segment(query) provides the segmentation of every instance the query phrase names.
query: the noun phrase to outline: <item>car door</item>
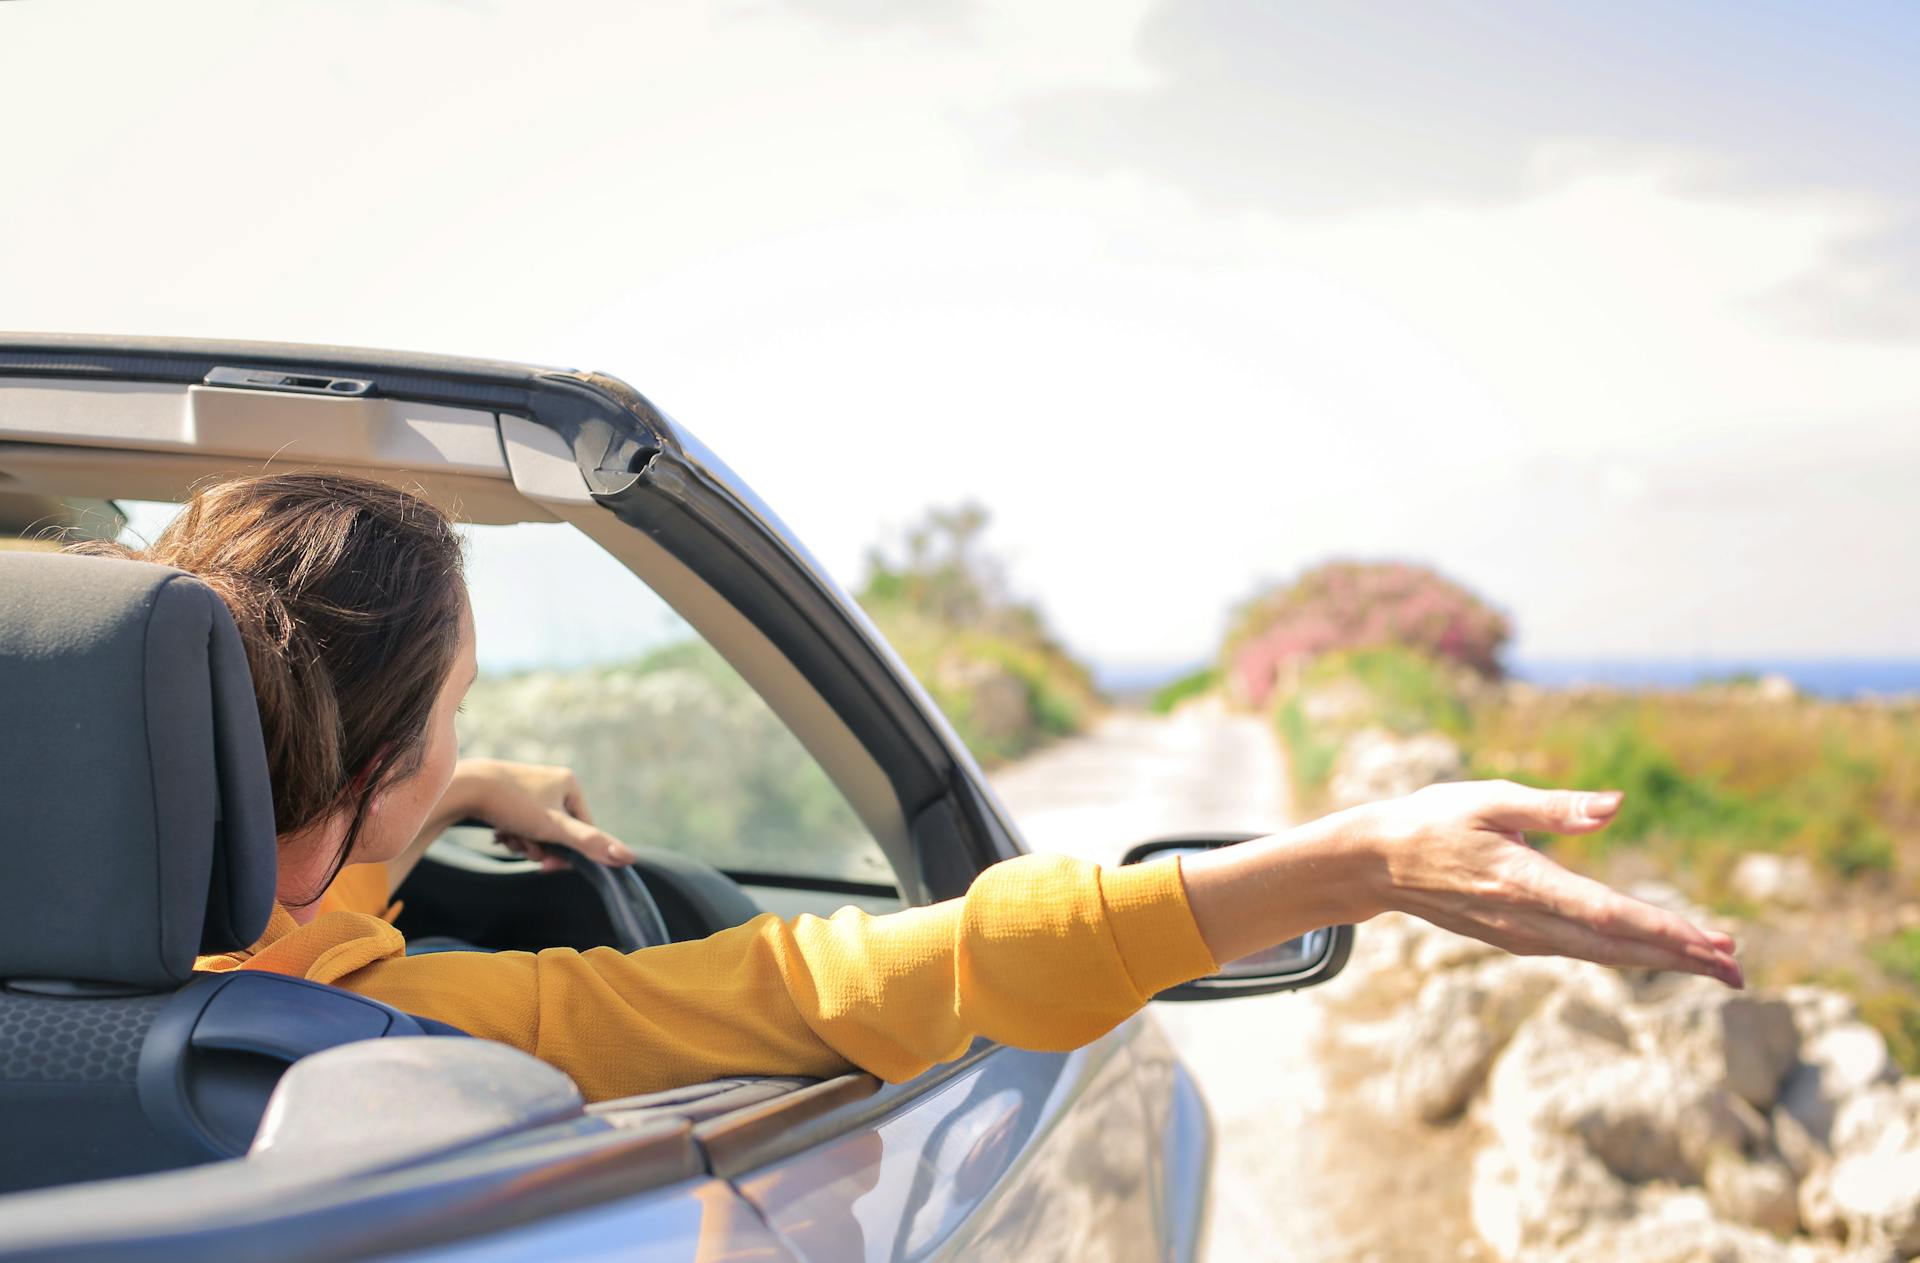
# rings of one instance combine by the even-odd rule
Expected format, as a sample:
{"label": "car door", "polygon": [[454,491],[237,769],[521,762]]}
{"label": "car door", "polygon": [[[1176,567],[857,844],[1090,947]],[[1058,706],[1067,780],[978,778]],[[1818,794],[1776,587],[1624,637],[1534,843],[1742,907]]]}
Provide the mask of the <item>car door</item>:
{"label": "car door", "polygon": [[[744,681],[658,599],[586,540],[566,527],[520,524],[468,528],[470,581],[482,642],[483,671],[461,717],[463,751],[562,764],[576,769],[601,826],[635,844],[676,850],[720,868],[767,911],[825,914],[851,902],[878,914],[903,906],[885,851],[802,748]],[[1071,1054],[1032,1053],[981,1042],[966,1058],[904,1085],[882,1088],[867,1075],[775,1103],[758,1116],[697,1130],[714,1174],[728,1179],[774,1234],[802,1258],[1034,1257],[1071,1251],[1076,1257],[1119,1260],[1160,1257],[1143,1110],[1130,1049],[1138,1020]],[[595,592],[597,629],[583,635],[561,614],[567,590]]]}
{"label": "car door", "polygon": [[968,1057],[877,1099],[867,1117],[850,1117],[844,1130],[784,1156],[776,1144],[717,1165],[794,1253],[811,1260],[1035,1259],[1140,1260],[1170,1257],[1172,1249],[1157,1218],[1139,1085],[1128,1049],[1137,1021],[1069,1054],[1045,1054],[981,1044]]}

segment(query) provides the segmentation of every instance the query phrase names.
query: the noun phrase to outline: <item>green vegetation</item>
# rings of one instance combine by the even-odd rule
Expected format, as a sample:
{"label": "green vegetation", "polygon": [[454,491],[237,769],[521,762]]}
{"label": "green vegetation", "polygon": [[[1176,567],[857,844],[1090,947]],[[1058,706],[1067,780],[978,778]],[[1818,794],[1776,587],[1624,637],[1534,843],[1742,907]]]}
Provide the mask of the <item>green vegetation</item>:
{"label": "green vegetation", "polygon": [[967,504],[955,509],[935,509],[907,531],[895,556],[876,548],[868,556],[868,577],[859,594],[860,601],[981,763],[992,764],[1018,757],[1053,738],[1080,730],[1099,702],[1088,671],[1053,637],[1037,607],[1009,595],[999,562],[984,548],[982,537],[990,519],[983,507]]}
{"label": "green vegetation", "polygon": [[1321,806],[1344,743],[1363,729],[1383,729],[1401,737],[1434,730],[1459,740],[1471,725],[1460,670],[1404,646],[1380,646],[1336,651],[1316,657],[1297,671],[1293,686],[1277,691],[1271,714],[1286,752],[1296,801],[1310,808]]}
{"label": "green vegetation", "polygon": [[1723,903],[1723,880],[1739,855],[1753,849],[1803,854],[1842,881],[1887,876],[1897,868],[1896,831],[1920,820],[1920,807],[1909,772],[1897,765],[1898,751],[1916,739],[1920,716],[1900,709],[1805,701],[1763,705],[1742,694],[1708,689],[1686,693],[1496,696],[1475,703],[1467,742],[1475,775],[1503,775],[1529,783],[1623,789],[1628,795],[1618,820],[1604,833],[1554,843],[1563,855],[1593,858],[1628,844],[1651,850],[1670,866],[1694,877],[1703,897]]}
{"label": "green vegetation", "polygon": [[[1796,926],[1831,924],[1844,905],[1860,925],[1883,925],[1896,908],[1920,901],[1920,708],[1794,700],[1762,701],[1749,689],[1721,686],[1671,693],[1547,692],[1482,686],[1406,649],[1324,655],[1299,673],[1299,685],[1278,698],[1271,715],[1289,755],[1300,802],[1318,804],[1348,737],[1363,728],[1442,732],[1460,743],[1472,777],[1505,777],[1542,786],[1624,789],[1626,800],[1614,825],[1597,834],[1539,839],[1563,864],[1604,878],[1613,871],[1660,874],[1711,908],[1773,928],[1772,945],[1752,980],[1762,986],[1810,980],[1847,991],[1907,1071],[1920,1073],[1920,929],[1858,943],[1829,933],[1810,971]],[[1739,858],[1755,850],[1802,856],[1812,863],[1824,892],[1803,912],[1751,907],[1731,887]]]}
{"label": "green vegetation", "polygon": [[1218,690],[1222,682],[1222,672],[1216,667],[1205,667],[1192,672],[1163,686],[1153,694],[1148,703],[1151,713],[1163,715],[1170,713],[1184,702]]}
{"label": "green vegetation", "polygon": [[1909,983],[1905,987],[1893,986],[1870,991],[1865,994],[1854,993],[1859,1004],[1862,1020],[1875,1027],[1886,1038],[1891,1055],[1906,1074],[1920,1074],[1920,984]]}
{"label": "green vegetation", "polygon": [[1340,754],[1343,736],[1330,732],[1310,719],[1301,697],[1295,693],[1282,700],[1275,711],[1276,727],[1288,756],[1288,764],[1295,800],[1308,808],[1319,807]]}
{"label": "green vegetation", "polygon": [[1333,652],[1315,659],[1302,675],[1304,691],[1345,682],[1358,686],[1366,704],[1346,720],[1350,726],[1379,726],[1401,735],[1435,730],[1457,737],[1464,735],[1470,723],[1459,674],[1419,651],[1398,646],[1385,646]]}
{"label": "green vegetation", "polygon": [[1875,946],[1870,953],[1876,964],[1895,977],[1920,987],[1920,928],[1911,928]]}
{"label": "green vegetation", "polygon": [[589,788],[596,821],[626,841],[677,850],[721,866],[803,872],[889,882],[892,875],[872,838],[819,766],[746,682],[705,641],[689,640],[662,647],[632,662],[603,667],[484,675],[471,688],[459,724],[462,753],[569,766]]}
{"label": "green vegetation", "polygon": [[[1505,630],[1482,601],[1414,568],[1327,567],[1245,609],[1223,654],[1231,695],[1269,715],[1288,754],[1297,798],[1308,811],[1322,807],[1346,743],[1363,730],[1442,734],[1458,745],[1471,777],[1502,777],[1544,786],[1622,789],[1627,797],[1617,821],[1601,834],[1539,839],[1562,862],[1605,879],[1621,875],[1663,877],[1712,909],[1745,918],[1758,932],[1749,976],[1760,987],[1804,980],[1851,994],[1907,1070],[1920,1073],[1920,929],[1908,928],[1920,899],[1920,706],[1840,703],[1778,695],[1744,674],[1683,691],[1540,690],[1503,684],[1471,659],[1489,660]],[[1757,850],[1799,857],[1810,864],[1817,890],[1803,892],[1804,906],[1754,907],[1738,896],[1732,878],[1740,859]],[[1451,628],[1476,632],[1468,652],[1442,652]]]}

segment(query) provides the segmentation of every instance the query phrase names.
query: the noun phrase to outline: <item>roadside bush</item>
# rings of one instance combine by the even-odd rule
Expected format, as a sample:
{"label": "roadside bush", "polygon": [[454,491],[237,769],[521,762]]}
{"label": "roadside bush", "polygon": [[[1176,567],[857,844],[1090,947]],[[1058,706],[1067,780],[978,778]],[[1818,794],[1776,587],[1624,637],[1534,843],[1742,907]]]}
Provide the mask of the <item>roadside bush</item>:
{"label": "roadside bush", "polygon": [[1863,1018],[1887,1036],[1891,1051],[1907,1073],[1920,1074],[1920,928],[1911,928],[1870,947],[1869,955],[1875,965],[1888,976],[1888,985],[1862,989],[1858,996]]}
{"label": "roadside bush", "polygon": [[989,765],[1021,756],[1052,738],[1080,731],[1099,703],[1090,672],[1053,637],[1038,607],[1009,595],[999,563],[981,541],[990,515],[978,505],[933,509],[907,531],[896,550],[872,549],[859,600],[978,760]]}
{"label": "roadside bush", "polygon": [[1397,645],[1333,652],[1314,660],[1302,674],[1301,692],[1310,692],[1319,686],[1348,682],[1358,686],[1368,700],[1366,706],[1348,718],[1347,727],[1380,726],[1403,736],[1435,730],[1458,738],[1466,733],[1470,722],[1457,667],[1451,669],[1420,651]]}
{"label": "roadside bush", "polygon": [[1317,726],[1309,718],[1301,696],[1296,693],[1285,698],[1275,710],[1275,724],[1285,750],[1295,802],[1310,810],[1318,807],[1339,758],[1344,737]]}
{"label": "roadside bush", "polygon": [[1149,711],[1162,715],[1168,714],[1185,702],[1216,690],[1221,685],[1222,673],[1218,667],[1205,667],[1192,672],[1163,686],[1153,694],[1148,703]]}
{"label": "roadside bush", "polygon": [[1325,653],[1297,671],[1292,686],[1277,694],[1272,717],[1286,752],[1296,802],[1309,809],[1319,807],[1346,742],[1362,729],[1381,728],[1401,737],[1436,731],[1458,741],[1470,724],[1461,669],[1436,661],[1417,650],[1396,645]]}
{"label": "roadside bush", "polygon": [[1704,688],[1694,692],[1590,695],[1560,693],[1487,699],[1473,707],[1469,742],[1475,775],[1504,776],[1534,784],[1625,790],[1627,797],[1618,820],[1604,833],[1555,841],[1565,854],[1595,856],[1624,845],[1645,845],[1704,880],[1706,895],[1744,851],[1762,849],[1802,853],[1842,880],[1890,875],[1898,868],[1897,830],[1910,830],[1917,819],[1901,781],[1902,726],[1920,726],[1914,716],[1888,708],[1807,701],[1762,705],[1737,692]]}
{"label": "roadside bush", "polygon": [[1234,695],[1255,708],[1264,708],[1288,675],[1318,657],[1339,651],[1399,646],[1438,662],[1458,665],[1482,677],[1497,678],[1502,674],[1498,657],[1511,632],[1506,617],[1472,592],[1427,568],[1407,563],[1333,562],[1308,571],[1292,583],[1254,597],[1235,611],[1223,654]]}
{"label": "roadside bush", "polygon": [[1911,928],[1875,946],[1871,953],[1875,963],[1892,975],[1916,987],[1920,987],[1920,928]]}

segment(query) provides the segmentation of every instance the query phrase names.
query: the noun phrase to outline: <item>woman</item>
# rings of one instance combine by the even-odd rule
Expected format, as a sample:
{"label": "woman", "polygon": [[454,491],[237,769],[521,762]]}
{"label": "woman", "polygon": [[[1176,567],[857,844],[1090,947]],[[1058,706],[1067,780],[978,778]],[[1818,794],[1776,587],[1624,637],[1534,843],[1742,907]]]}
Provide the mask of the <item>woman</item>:
{"label": "woman", "polygon": [[199,491],[146,552],[132,555],[197,574],[225,598],[245,642],[259,703],[279,832],[278,900],[264,937],[248,951],[201,959],[202,970],[265,969],[328,983],[526,1050],[566,1071],[593,1100],[734,1074],[832,1075],[854,1065],[896,1082],[961,1054],[975,1036],[1044,1051],[1076,1048],[1114,1027],[1160,990],[1314,929],[1400,909],[1521,954],[1563,954],[1610,964],[1694,971],[1742,986],[1730,939],[1566,871],[1526,845],[1522,831],[1585,833],[1606,827],[1620,795],[1537,790],[1503,782],[1442,785],[1177,862],[1110,869],[1058,856],[1030,855],[989,867],[963,898],[877,917],[847,907],[829,918],[763,916],[705,939],[624,954],[612,949],[410,955],[388,919],[391,894],[428,843],[451,822],[476,816],[522,842],[560,843],[599,861],[631,862],[625,846],[594,827],[579,788],[565,770],[457,758],[453,717],[477,671],[474,628],[452,522],[427,501],[379,483],[335,475],[289,474],[242,479]]}

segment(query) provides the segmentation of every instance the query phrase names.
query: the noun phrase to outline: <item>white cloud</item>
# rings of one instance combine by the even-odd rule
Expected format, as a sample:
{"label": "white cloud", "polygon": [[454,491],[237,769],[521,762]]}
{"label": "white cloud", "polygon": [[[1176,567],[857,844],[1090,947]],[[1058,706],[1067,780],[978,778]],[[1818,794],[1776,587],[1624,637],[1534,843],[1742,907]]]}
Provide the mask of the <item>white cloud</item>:
{"label": "white cloud", "polygon": [[[346,342],[590,365],[623,375],[707,438],[850,584],[874,535],[932,502],[974,497],[991,505],[1018,584],[1044,601],[1074,645],[1107,661],[1173,660],[1207,653],[1233,598],[1330,554],[1410,555],[1439,563],[1512,608],[1532,652],[1910,652],[1920,603],[1906,488],[1920,473],[1909,430],[1920,396],[1908,347],[1824,341],[1782,325],[1769,303],[1889,213],[1864,193],[1757,194],[1707,183],[1715,155],[1666,149],[1547,150],[1552,177],[1503,205],[1389,207],[1295,221],[1246,206],[1207,206],[1142,174],[1036,166],[1018,152],[1016,102],[1073,85],[1133,88],[1150,79],[1132,40],[1141,8],[993,5],[961,27],[858,26],[762,6],[201,6],[198,29],[140,7],[0,6],[0,109],[52,120],[17,135],[18,193],[0,201],[0,259],[9,323],[24,327]],[[81,42],[82,26],[107,20],[121,36]]]}

